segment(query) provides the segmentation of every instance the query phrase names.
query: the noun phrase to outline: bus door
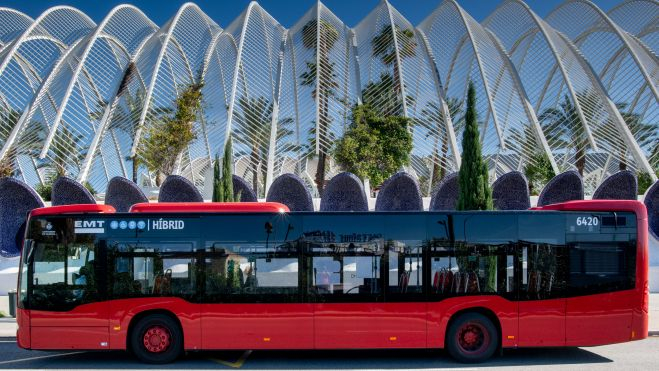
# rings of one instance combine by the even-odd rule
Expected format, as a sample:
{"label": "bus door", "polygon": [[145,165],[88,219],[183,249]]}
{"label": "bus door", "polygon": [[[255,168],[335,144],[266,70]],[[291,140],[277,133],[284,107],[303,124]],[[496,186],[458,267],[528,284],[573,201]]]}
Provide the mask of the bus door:
{"label": "bus door", "polygon": [[311,304],[303,302],[303,296],[300,287],[304,287],[300,267],[300,256],[297,239],[301,232],[300,218],[285,214],[265,214],[261,215],[222,215],[210,217],[213,226],[206,235],[204,258],[205,280],[202,310],[202,337],[204,349],[308,349],[313,342],[313,321]]}
{"label": "bus door", "polygon": [[30,310],[31,334],[31,347],[41,349],[107,349],[109,332],[108,327],[108,308],[104,302],[106,282],[104,271],[104,250],[98,234],[90,233],[78,233],[72,218],[33,219],[28,238],[32,241],[28,258],[30,265],[28,272],[28,306]]}
{"label": "bus door", "polygon": [[517,277],[518,295],[519,330],[517,345],[521,347],[564,346],[566,337],[566,301],[565,296],[567,263],[565,243],[564,215],[560,214],[550,215],[543,215],[535,213],[531,216],[520,215],[518,219],[519,231],[519,241],[515,273]]}
{"label": "bus door", "polygon": [[579,213],[568,216],[568,226],[567,243],[569,250],[569,271],[567,309],[567,345],[584,346],[627,341],[641,335],[631,333],[632,310],[638,303],[638,292],[634,290],[636,282],[636,219],[633,213],[587,214]]}
{"label": "bus door", "polygon": [[314,347],[320,349],[335,348],[396,347],[394,340],[396,336],[391,330],[398,324],[399,316],[384,305],[384,251],[383,218],[379,215],[342,214],[312,214],[304,216],[304,230],[303,237],[307,269],[308,295],[314,309]]}

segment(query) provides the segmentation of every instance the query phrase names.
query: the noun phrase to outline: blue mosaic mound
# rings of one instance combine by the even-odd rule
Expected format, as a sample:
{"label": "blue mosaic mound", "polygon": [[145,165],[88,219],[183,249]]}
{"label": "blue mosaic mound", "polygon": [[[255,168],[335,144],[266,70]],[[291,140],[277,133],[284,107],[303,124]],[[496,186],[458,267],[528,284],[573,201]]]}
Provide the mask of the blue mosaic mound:
{"label": "blue mosaic mound", "polygon": [[581,176],[577,171],[571,170],[566,172],[556,175],[544,188],[539,196],[537,206],[542,206],[574,200],[584,200],[584,188]]}
{"label": "blue mosaic mound", "polygon": [[287,205],[291,211],[314,211],[312,197],[303,180],[295,174],[288,173],[280,176],[275,179],[269,189],[266,197],[266,201],[271,202],[278,202]]}
{"label": "blue mosaic mound", "polygon": [[119,176],[111,179],[108,184],[105,196],[105,204],[113,206],[117,212],[128,212],[131,206],[138,203],[148,202],[148,199],[139,187],[130,180]]}
{"label": "blue mosaic mound", "polygon": [[647,190],[644,199],[644,203],[647,209],[648,213],[649,231],[654,237],[654,238],[659,240],[659,181],[657,181]]}
{"label": "blue mosaic mound", "polygon": [[177,175],[169,175],[162,184],[159,191],[158,202],[204,202],[203,198],[201,194],[194,184],[184,177]]}
{"label": "blue mosaic mound", "polygon": [[420,188],[418,182],[410,174],[403,172],[398,172],[385,181],[380,190],[377,197],[375,207],[375,211],[423,211],[423,203]]}
{"label": "blue mosaic mound", "polygon": [[320,211],[368,211],[368,202],[361,180],[354,174],[348,172],[344,172],[335,176],[330,180],[325,188],[320,204]]}
{"label": "blue mosaic mound", "polygon": [[638,188],[636,176],[632,171],[624,170],[614,174],[605,179],[596,190],[593,195],[592,199],[606,199],[629,200],[637,200],[638,194]]}
{"label": "blue mosaic mound", "polygon": [[55,180],[52,187],[51,200],[52,206],[79,204],[96,204],[96,201],[92,194],[80,183],[67,177],[60,177]]}
{"label": "blue mosaic mound", "polygon": [[448,211],[456,209],[459,192],[459,173],[455,172],[445,176],[435,188],[432,194],[429,209],[431,211]]}
{"label": "blue mosaic mound", "polygon": [[242,178],[234,174],[232,177],[234,195],[238,195],[240,191],[240,202],[258,202],[257,197],[250,184]]}
{"label": "blue mosaic mound", "polygon": [[0,178],[0,256],[5,257],[10,257],[19,255],[21,250],[21,243],[25,230],[25,223],[27,218],[27,214],[33,209],[43,207],[44,204],[40,196],[30,187],[26,184],[14,178]]}
{"label": "blue mosaic mound", "polygon": [[530,197],[527,179],[521,172],[513,171],[500,176],[493,184],[492,189],[494,208],[498,210],[528,210],[531,206],[530,201]]}

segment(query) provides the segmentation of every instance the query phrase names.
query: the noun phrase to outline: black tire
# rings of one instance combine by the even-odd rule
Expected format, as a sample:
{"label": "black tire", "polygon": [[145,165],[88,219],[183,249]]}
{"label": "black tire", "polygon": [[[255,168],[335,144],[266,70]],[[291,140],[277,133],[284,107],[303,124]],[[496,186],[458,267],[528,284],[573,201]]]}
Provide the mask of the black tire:
{"label": "black tire", "polygon": [[447,331],[445,341],[447,351],[453,358],[460,362],[467,363],[477,363],[482,362],[490,358],[497,351],[499,344],[499,335],[496,327],[489,318],[479,313],[473,312],[469,312],[460,315],[452,321]]}
{"label": "black tire", "polygon": [[140,361],[153,364],[163,364],[173,362],[181,355],[183,347],[183,334],[177,322],[169,316],[162,314],[153,314],[139,320],[132,329],[130,336],[130,350]]}

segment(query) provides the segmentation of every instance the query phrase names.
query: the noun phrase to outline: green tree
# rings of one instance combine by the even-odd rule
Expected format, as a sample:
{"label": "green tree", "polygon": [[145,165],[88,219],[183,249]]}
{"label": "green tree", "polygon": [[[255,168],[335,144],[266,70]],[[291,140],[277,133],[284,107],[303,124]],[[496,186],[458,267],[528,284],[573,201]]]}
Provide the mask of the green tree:
{"label": "green tree", "polygon": [[532,154],[525,166],[524,171],[525,176],[528,182],[529,192],[532,195],[538,195],[540,190],[555,176],[555,174],[548,156],[544,153],[537,152]]}
{"label": "green tree", "polygon": [[213,173],[213,185],[212,202],[223,202],[223,193],[224,195],[223,188],[222,177],[220,167],[220,162],[219,155],[216,155],[214,164]]}
{"label": "green tree", "polygon": [[335,157],[338,163],[346,170],[355,174],[362,179],[368,178],[374,186],[379,185],[410,161],[410,153],[412,149],[412,136],[408,130],[409,120],[403,117],[395,116],[381,117],[368,105],[358,105],[353,108],[351,123],[343,137],[337,142],[335,150]]}
{"label": "green tree", "polygon": [[[654,182],[650,175],[646,172],[639,171],[638,173],[637,171],[638,193],[640,195],[644,195],[648,188],[650,188]],[[659,166],[656,166],[656,168],[655,172],[658,178],[659,176]]]}
{"label": "green tree", "polygon": [[469,83],[467,102],[465,117],[465,129],[463,133],[462,144],[463,151],[462,156],[462,162],[459,174],[459,181],[460,189],[457,206],[457,210],[489,210],[493,209],[492,193],[489,184],[487,164],[483,161],[477,119],[475,89],[472,82]]}
{"label": "green tree", "polygon": [[[628,103],[617,103],[616,106],[628,128],[634,136],[640,148],[648,148],[650,153],[649,158],[653,158],[653,154],[659,153],[659,125],[644,122],[641,115],[628,109]],[[603,125],[595,129],[598,136],[609,142],[611,146],[617,153],[619,160],[619,170],[627,170],[628,165],[627,160],[627,151],[628,147],[625,141],[618,137],[610,134],[619,132],[618,126],[613,121],[610,117]]]}
{"label": "green tree", "polygon": [[[335,64],[330,61],[330,52],[338,40],[339,34],[335,27],[329,22],[322,20],[312,19],[302,27],[302,41],[305,48],[314,50],[314,61],[306,61],[307,69],[300,76],[302,86],[315,86],[311,93],[313,99],[317,101],[319,111],[316,136],[320,138],[326,138],[329,126],[332,120],[329,114],[329,102],[331,97],[335,97],[338,85],[336,81]],[[327,155],[323,149],[318,154],[318,163],[314,180],[319,194],[322,195],[324,189]]]}
{"label": "green tree", "polygon": [[[558,107],[552,107],[545,110],[537,117],[542,126],[548,141],[552,143],[554,148],[560,148],[573,150],[575,165],[579,173],[583,176],[586,162],[586,150],[588,146],[588,140],[585,129],[585,125],[579,115],[576,107],[566,95]],[[585,93],[577,96],[579,102],[597,101],[589,98]],[[593,117],[595,112],[588,113],[584,111],[587,121],[589,116]],[[589,111],[596,111],[594,108]]]}
{"label": "green tree", "polygon": [[161,115],[147,131],[144,139],[143,156],[149,170],[156,173],[156,185],[160,185],[162,178],[174,172],[177,160],[183,151],[196,137],[194,124],[202,113],[202,89],[204,85],[203,79],[188,85],[181,92],[175,100],[176,110],[173,115]]}
{"label": "green tree", "polygon": [[[240,97],[238,101],[239,110],[235,111],[236,122],[241,124],[236,125],[232,133],[232,138],[235,138],[236,142],[241,145],[248,148],[250,150],[238,152],[238,155],[246,155],[250,157],[250,162],[254,167],[252,174],[252,187],[257,194],[260,194],[260,190],[265,188],[263,184],[259,181],[259,177],[265,178],[266,168],[272,124],[273,104],[265,97],[252,98]],[[288,126],[294,122],[291,118],[281,118],[277,124],[277,132],[275,133],[276,143],[294,133]],[[265,141],[269,145],[264,145]]]}
{"label": "green tree", "polygon": [[[470,81],[468,91],[465,118],[465,127],[462,140],[462,161],[459,174],[459,194],[456,210],[493,210],[493,205],[492,193],[489,184],[487,164],[483,161],[478,126],[476,107],[476,97],[474,85]],[[496,272],[497,258],[493,254],[494,249],[490,248],[490,255],[487,259],[487,279],[485,283],[486,292],[496,292]],[[476,267],[470,267],[471,262],[463,257],[458,257],[458,266],[462,269],[470,270]],[[458,246],[459,250],[464,250],[467,246]]]}
{"label": "green tree", "polygon": [[[417,45],[413,29],[401,29],[397,24],[393,29],[391,25],[387,25],[371,40],[372,52],[374,57],[379,57],[383,63],[387,66],[393,65],[393,89],[397,99],[401,99],[402,95],[402,83],[400,80],[400,71],[401,67],[399,63],[402,59],[415,56]],[[390,112],[390,114],[402,115],[402,112]]]}
{"label": "green tree", "polygon": [[240,197],[234,194],[233,183],[233,165],[232,152],[233,154],[232,145],[232,139],[233,138],[229,137],[225,146],[223,159],[222,160],[222,166],[221,191],[223,192],[221,197],[221,201],[226,202],[234,202],[239,201]]}
{"label": "green tree", "polygon": [[[445,124],[443,111],[438,101],[429,101],[421,111],[420,118],[413,121],[414,126],[418,126],[424,128],[428,133],[425,138],[432,136],[434,141],[434,150],[432,156],[432,177],[430,185],[431,189],[442,179],[446,176],[446,168],[440,165],[448,163],[449,139]],[[453,97],[449,97],[446,102],[447,107],[453,124],[454,132],[460,132],[464,126],[464,115],[462,115],[462,101]],[[437,135],[432,134],[437,130]],[[439,142],[441,137],[441,145]]]}
{"label": "green tree", "polygon": [[[5,144],[11,132],[23,113],[8,107],[2,107],[0,110],[0,120],[3,121],[8,130],[0,130],[0,148]],[[10,177],[16,175],[17,170],[15,161],[16,149],[16,145],[11,148],[0,161],[0,177]]]}

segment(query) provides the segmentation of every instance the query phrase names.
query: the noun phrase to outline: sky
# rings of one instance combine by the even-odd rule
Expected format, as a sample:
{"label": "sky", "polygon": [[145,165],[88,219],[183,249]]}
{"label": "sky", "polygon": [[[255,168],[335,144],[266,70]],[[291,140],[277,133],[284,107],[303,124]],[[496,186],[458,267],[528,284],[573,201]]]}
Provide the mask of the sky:
{"label": "sky", "polygon": [[[103,19],[114,6],[124,3],[134,4],[158,25],[162,25],[175,14],[178,8],[187,1],[180,0],[137,0],[72,0],[56,1],[34,0],[0,0],[0,7],[7,7],[19,10],[34,18],[50,7],[57,5],[69,5],[80,9],[98,23]],[[317,0],[260,0],[260,5],[285,27],[291,27]],[[354,26],[368,14],[381,0],[323,0],[325,5],[350,27]],[[225,27],[247,7],[249,0],[200,0],[194,2],[222,27]],[[424,19],[440,4],[442,0],[390,0],[391,4],[413,24],[417,25]],[[458,0],[459,4],[478,21],[482,21],[500,4],[502,0]],[[527,0],[527,2],[536,13],[543,17],[564,0]],[[594,0],[605,12],[623,0]]]}

